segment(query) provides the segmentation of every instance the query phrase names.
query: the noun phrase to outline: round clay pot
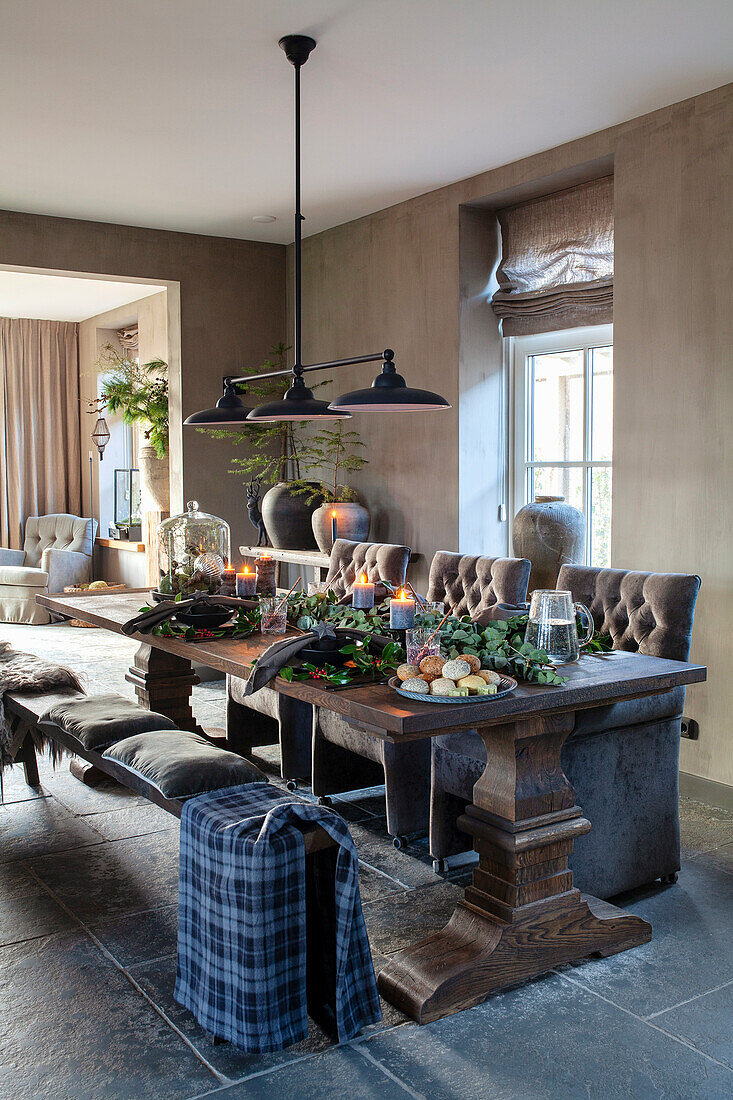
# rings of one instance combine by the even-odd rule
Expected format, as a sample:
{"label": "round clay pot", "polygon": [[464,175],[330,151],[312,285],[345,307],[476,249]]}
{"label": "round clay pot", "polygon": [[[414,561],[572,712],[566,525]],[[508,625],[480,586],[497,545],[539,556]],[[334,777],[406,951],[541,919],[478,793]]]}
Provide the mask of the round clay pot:
{"label": "round clay pot", "polygon": [[159,511],[165,514],[170,512],[170,481],[168,456],[158,457],[154,448],[148,444],[144,444],[138,447],[138,467],[140,471],[140,478],[142,505],[142,511]]}
{"label": "round clay pot", "polygon": [[332,511],[335,510],[337,521],[337,537],[361,543],[367,539],[370,525],[370,512],[359,502],[343,502],[332,504],[324,504],[314,511],[312,517],[312,528],[318,546],[323,553],[330,553],[332,546]]}
{"label": "round clay pot", "polygon": [[514,556],[530,559],[531,569],[528,592],[538,589],[555,589],[560,567],[564,564],[577,564],[583,562],[585,545],[585,519],[582,512],[564,502],[564,497],[541,496],[519,510],[514,518],[512,530]]}
{"label": "round clay pot", "polygon": [[261,511],[267,533],[273,547],[281,549],[315,549],[316,545],[311,524],[311,516],[318,507],[318,499],[309,504],[304,494],[293,494],[289,483],[278,483],[266,492],[261,503]]}

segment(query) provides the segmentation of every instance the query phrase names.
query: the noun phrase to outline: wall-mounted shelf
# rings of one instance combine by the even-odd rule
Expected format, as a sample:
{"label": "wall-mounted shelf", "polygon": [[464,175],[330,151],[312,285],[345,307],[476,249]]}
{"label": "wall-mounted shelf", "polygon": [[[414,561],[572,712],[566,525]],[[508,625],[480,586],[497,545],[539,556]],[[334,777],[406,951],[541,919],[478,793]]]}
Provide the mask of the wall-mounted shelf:
{"label": "wall-mounted shelf", "polygon": [[97,537],[95,540],[96,545],[104,548],[136,553],[145,553],[146,547],[145,543],[125,540],[117,540]]}

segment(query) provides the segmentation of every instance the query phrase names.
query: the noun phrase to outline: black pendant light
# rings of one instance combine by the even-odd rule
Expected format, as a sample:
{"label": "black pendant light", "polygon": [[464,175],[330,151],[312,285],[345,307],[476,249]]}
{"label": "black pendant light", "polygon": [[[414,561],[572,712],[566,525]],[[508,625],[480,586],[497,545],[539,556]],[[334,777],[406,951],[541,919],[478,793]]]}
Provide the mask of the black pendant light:
{"label": "black pendant light", "polygon": [[[313,38],[302,35],[287,35],[278,42],[295,70],[295,199],[294,238],[294,363],[292,370],[278,370],[251,375],[224,379],[224,394],[214,408],[194,413],[183,424],[201,427],[240,427],[246,423],[261,423],[282,421],[331,420],[349,419],[352,411],[427,411],[451,408],[450,403],[443,397],[430,391],[407,387],[404,378],[396,372],[393,350],[316,364],[302,365],[302,243],[301,180],[301,118],[300,71],[317,44]],[[344,393],[330,403],[316,399],[304,380],[304,373],[315,370],[328,370],[354,364],[374,362],[382,360],[382,370],[370,388]],[[292,384],[283,397],[248,410],[237,395],[236,386],[292,374]]]}
{"label": "black pendant light", "polygon": [[224,428],[225,427],[240,427],[245,424],[250,409],[244,406],[237,394],[234,384],[230,378],[225,378],[224,383],[224,394],[213,408],[199,411],[190,415],[183,423],[188,426]]}
{"label": "black pendant light", "polygon": [[387,348],[383,354],[384,361],[382,371],[374,380],[371,387],[356,390],[340,395],[330,405],[333,410],[352,412],[365,412],[369,411],[382,412],[434,411],[451,407],[445,398],[431,391],[408,387],[403,377],[397,373],[393,360],[394,352]]}
{"label": "black pendant light", "polygon": [[295,74],[295,204],[294,227],[295,232],[294,249],[294,350],[293,383],[281,400],[265,403],[251,410],[246,419],[251,422],[296,421],[315,419],[350,419],[350,413],[330,409],[328,402],[316,399],[303,380],[302,349],[302,225],[303,217],[301,209],[301,127],[300,72],[316,45],[314,38],[301,35],[288,35],[279,40],[279,45],[294,68]]}

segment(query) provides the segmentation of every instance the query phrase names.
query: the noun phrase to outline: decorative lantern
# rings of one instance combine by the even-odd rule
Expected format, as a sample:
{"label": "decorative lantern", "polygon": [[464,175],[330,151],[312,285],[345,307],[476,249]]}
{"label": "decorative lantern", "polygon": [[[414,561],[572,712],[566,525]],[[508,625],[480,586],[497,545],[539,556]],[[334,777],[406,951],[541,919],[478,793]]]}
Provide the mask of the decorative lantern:
{"label": "decorative lantern", "polygon": [[102,415],[98,417],[91,435],[93,441],[98,449],[100,461],[103,461],[103,452],[111,437],[109,429],[105,419]]}

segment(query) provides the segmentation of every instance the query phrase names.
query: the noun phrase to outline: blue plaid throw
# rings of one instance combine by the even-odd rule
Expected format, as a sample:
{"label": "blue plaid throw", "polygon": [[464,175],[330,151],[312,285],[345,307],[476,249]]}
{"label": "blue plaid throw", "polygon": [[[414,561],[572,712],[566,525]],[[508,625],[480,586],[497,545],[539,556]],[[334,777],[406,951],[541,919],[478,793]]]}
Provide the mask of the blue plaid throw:
{"label": "blue plaid throw", "polygon": [[[341,1042],[355,1037],[363,1027],[381,1018],[375,975],[361,907],[356,851],[347,826],[340,816],[322,807],[298,801],[262,782],[203,794],[184,803],[181,823],[176,1000],[191,1010],[203,1028],[253,1054],[277,1050],[304,1039],[308,1033],[308,1011],[329,1021]],[[313,855],[314,870],[307,883],[304,839],[296,821],[317,822],[339,845]],[[306,936],[306,896],[308,900],[309,928]]]}

